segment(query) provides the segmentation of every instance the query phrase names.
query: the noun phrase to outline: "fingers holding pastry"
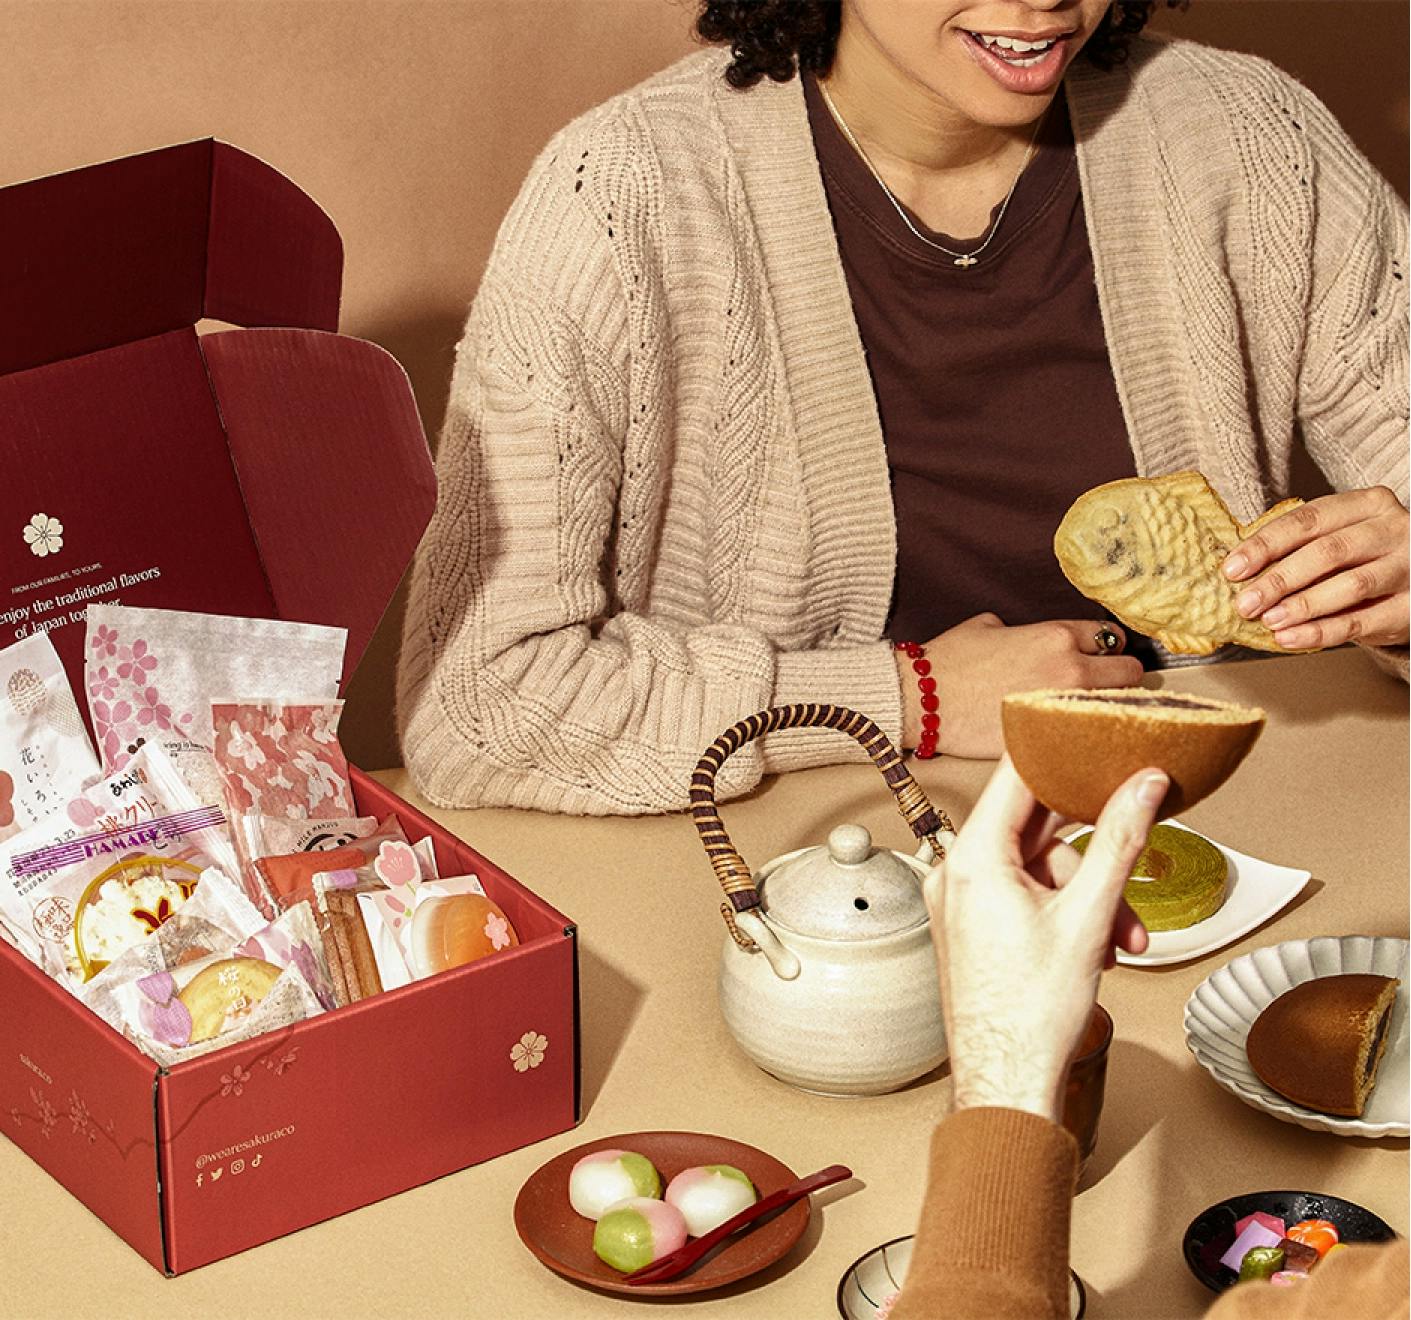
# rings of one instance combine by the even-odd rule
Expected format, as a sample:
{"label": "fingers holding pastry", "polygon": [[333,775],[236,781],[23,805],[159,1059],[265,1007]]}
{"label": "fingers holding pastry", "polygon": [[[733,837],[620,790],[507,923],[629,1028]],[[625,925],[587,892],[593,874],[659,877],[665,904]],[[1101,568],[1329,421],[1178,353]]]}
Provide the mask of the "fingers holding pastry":
{"label": "fingers holding pastry", "polygon": [[1387,487],[1376,487],[1321,497],[1270,521],[1224,560],[1223,571],[1228,579],[1244,584],[1236,599],[1236,608],[1244,618],[1257,618],[1273,631],[1276,643],[1289,649],[1313,649],[1358,640],[1379,644],[1405,644],[1408,634],[1408,512]]}

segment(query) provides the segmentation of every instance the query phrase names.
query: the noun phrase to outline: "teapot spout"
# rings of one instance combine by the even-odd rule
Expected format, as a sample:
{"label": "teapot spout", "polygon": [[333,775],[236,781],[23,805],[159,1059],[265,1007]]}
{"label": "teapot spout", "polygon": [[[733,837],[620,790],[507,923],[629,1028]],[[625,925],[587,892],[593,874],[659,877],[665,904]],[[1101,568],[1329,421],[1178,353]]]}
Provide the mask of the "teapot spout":
{"label": "teapot spout", "polygon": [[738,926],[752,938],[766,956],[774,973],[783,980],[794,980],[800,975],[801,966],[797,956],[782,944],[769,926],[758,913],[752,910],[735,913],[735,920]]}

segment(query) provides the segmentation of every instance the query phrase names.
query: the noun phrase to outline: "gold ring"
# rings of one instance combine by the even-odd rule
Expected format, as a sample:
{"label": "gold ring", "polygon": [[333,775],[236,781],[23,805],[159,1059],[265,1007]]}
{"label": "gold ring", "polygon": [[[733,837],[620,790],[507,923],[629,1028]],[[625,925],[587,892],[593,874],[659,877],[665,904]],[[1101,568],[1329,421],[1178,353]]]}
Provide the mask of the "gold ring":
{"label": "gold ring", "polygon": [[1120,635],[1104,623],[1094,634],[1094,641],[1098,648],[1100,653],[1110,654],[1118,650],[1122,645],[1122,639]]}

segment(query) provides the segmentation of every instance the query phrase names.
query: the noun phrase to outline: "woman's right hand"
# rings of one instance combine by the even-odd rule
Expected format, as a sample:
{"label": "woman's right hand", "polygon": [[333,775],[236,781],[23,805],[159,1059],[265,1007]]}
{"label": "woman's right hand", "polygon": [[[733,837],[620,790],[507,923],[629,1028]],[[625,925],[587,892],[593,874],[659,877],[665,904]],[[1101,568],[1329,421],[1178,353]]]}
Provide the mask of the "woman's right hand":
{"label": "woman's right hand", "polygon": [[[1009,692],[1046,688],[1111,688],[1136,686],[1144,673],[1138,659],[1101,649],[1097,640],[1100,629],[1107,627],[1126,644],[1121,627],[1098,619],[1050,621],[1010,628],[991,612],[969,618],[924,644],[936,685],[940,719],[938,753],[981,759],[997,758],[1003,750],[1000,712],[1001,698]],[[910,749],[920,740],[922,711],[917,677],[906,654],[896,652],[903,699],[903,744]]]}

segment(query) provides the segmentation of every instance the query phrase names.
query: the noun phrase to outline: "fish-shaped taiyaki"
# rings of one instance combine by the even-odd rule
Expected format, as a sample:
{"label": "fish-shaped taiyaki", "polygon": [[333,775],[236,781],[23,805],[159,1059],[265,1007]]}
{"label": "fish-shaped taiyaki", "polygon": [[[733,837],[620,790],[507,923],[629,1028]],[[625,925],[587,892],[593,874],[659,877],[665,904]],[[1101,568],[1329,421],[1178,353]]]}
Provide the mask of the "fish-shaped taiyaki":
{"label": "fish-shaped taiyaki", "polygon": [[1205,656],[1228,642],[1267,651],[1284,651],[1263,622],[1242,618],[1234,602],[1244,584],[1228,581],[1221,570],[1222,561],[1237,545],[1268,522],[1302,503],[1297,498],[1281,501],[1249,525],[1240,525],[1200,472],[1183,472],[1160,477],[1124,479],[1099,486],[1081,495],[1066,513],[1054,537],[1054,551],[1067,578],[1087,597],[1103,605],[1124,624],[1155,639],[1172,652]]}

